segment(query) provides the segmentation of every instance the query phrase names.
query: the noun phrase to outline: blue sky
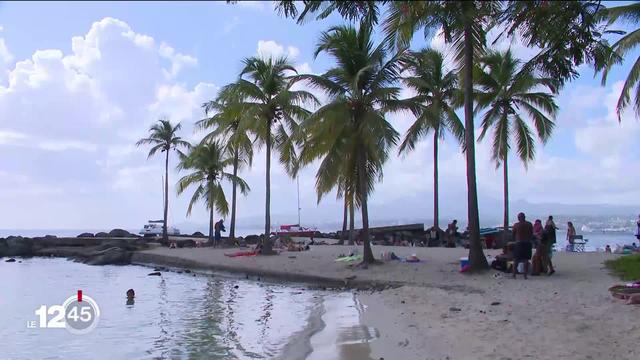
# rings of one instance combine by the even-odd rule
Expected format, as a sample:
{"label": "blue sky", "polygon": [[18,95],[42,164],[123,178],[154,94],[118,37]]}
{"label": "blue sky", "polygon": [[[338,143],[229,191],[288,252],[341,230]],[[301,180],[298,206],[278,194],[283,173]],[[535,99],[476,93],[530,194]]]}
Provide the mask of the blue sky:
{"label": "blue sky", "polygon": [[[137,228],[149,219],[161,217],[161,158],[147,160],[145,150],[132,146],[161,115],[184,124],[183,136],[195,142],[202,134],[193,133],[191,124],[202,116],[199,104],[215,96],[217,89],[236,78],[242,57],[257,55],[289,55],[300,71],[319,73],[331,65],[327,57],[312,58],[314,45],[320,32],[342,20],[333,18],[300,26],[277,15],[267,2],[228,5],[223,2],[118,2],[66,3],[2,2],[0,10],[0,228]],[[513,161],[510,175],[512,200],[540,203],[636,205],[640,196],[637,181],[639,175],[640,127],[634,115],[628,112],[620,125],[615,118],[614,107],[617,93],[638,51],[612,72],[605,88],[589,67],[581,67],[581,77],[567,85],[556,100],[561,108],[552,140],[538,150],[537,159],[526,169]],[[427,138],[412,155],[392,159],[386,168],[384,181],[371,199],[371,216],[375,219],[429,219],[431,215],[432,164],[431,145]],[[440,158],[442,216],[464,218],[466,207],[464,162],[455,144],[449,138],[442,143]],[[487,142],[478,145],[478,177],[481,211],[489,219],[500,213],[502,180],[491,161]],[[331,196],[316,205],[313,165],[300,176],[304,223],[340,222],[342,205]],[[264,155],[258,153],[253,168],[242,173],[253,191],[239,203],[239,215],[246,227],[258,224],[263,214],[263,187]],[[278,165],[273,170],[272,210],[275,224],[296,221],[295,184]],[[176,197],[172,190],[170,220],[175,223],[187,222],[206,223],[206,212],[200,206],[189,220],[185,217],[188,196]],[[403,133],[413,119],[397,113],[389,120]],[[509,44],[517,55],[525,58],[532,53],[516,42]],[[441,47],[439,39],[418,39],[415,45]],[[172,183],[180,175],[172,172]]]}

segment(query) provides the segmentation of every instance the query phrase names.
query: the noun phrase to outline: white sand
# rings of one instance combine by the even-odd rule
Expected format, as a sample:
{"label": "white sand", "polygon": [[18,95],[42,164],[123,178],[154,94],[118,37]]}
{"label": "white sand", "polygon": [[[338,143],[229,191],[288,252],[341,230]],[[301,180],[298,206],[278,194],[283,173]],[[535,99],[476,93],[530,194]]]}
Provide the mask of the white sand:
{"label": "white sand", "polygon": [[[367,306],[363,319],[364,324],[378,329],[382,338],[370,342],[372,359],[402,359],[640,359],[640,306],[628,305],[611,297],[606,289],[620,281],[609,275],[602,265],[603,260],[617,256],[601,253],[557,253],[553,258],[557,273],[550,277],[544,276],[513,280],[505,274],[499,280],[493,277],[494,271],[476,275],[459,274],[458,260],[467,253],[464,249],[389,247],[373,247],[376,258],[383,251],[393,251],[401,257],[416,253],[424,262],[416,264],[393,262],[364,269],[354,269],[333,261],[338,254],[351,252],[352,246],[314,246],[311,251],[244,258],[231,258],[223,256],[226,251],[207,248],[185,249],[158,248],[142,252],[158,263],[168,259],[179,259],[186,266],[262,271],[313,275],[336,279],[342,279],[354,276],[359,280],[395,281],[407,284],[400,288],[379,292],[359,291],[360,300]],[[501,302],[492,307],[491,302]],[[458,308],[462,311],[453,311],[449,309]]]}

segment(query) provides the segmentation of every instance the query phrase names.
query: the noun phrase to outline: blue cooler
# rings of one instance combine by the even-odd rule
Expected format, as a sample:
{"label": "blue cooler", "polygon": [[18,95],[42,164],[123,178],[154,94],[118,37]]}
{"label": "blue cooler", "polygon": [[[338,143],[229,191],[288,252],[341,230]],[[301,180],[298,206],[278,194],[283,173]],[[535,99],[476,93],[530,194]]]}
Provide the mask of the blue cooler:
{"label": "blue cooler", "polygon": [[468,257],[464,257],[460,258],[460,267],[462,270],[465,266],[469,265],[469,261]]}

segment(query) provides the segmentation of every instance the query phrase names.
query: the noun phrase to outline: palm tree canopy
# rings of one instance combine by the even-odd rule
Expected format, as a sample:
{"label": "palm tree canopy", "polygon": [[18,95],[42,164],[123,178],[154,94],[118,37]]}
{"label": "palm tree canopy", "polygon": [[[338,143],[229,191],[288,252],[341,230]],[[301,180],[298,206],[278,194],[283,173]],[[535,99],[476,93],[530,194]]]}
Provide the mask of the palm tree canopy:
{"label": "palm tree canopy", "polygon": [[444,37],[445,42],[453,45],[454,55],[460,69],[462,68],[463,46],[463,34],[465,24],[471,24],[474,48],[474,57],[482,56],[486,43],[486,32],[492,27],[495,16],[500,13],[501,3],[494,1],[394,1],[390,3],[383,25],[384,31],[390,44],[399,48],[408,46],[414,35],[418,30],[422,29],[426,38],[433,36],[437,30],[441,30]]}
{"label": "palm tree canopy", "polygon": [[[602,85],[606,83],[607,77],[609,72],[614,65],[621,63],[625,56],[640,46],[640,28],[634,29],[615,42],[612,46],[615,55],[608,58],[601,64],[596,64],[596,70],[602,71]],[[631,103],[633,94],[633,105],[636,117],[640,117],[640,55],[633,64],[625,81],[616,107],[619,120],[620,120],[622,111]],[[607,18],[609,26],[617,21],[629,22],[637,25],[640,21],[640,3],[635,3],[611,8],[603,10],[601,15]]]}
{"label": "palm tree canopy", "polygon": [[219,142],[203,142],[192,148],[188,154],[182,155],[178,169],[190,171],[190,173],[182,177],[178,182],[177,193],[181,194],[188,188],[192,186],[196,186],[187,210],[187,215],[190,215],[194,204],[203,199],[208,209],[213,208],[225,217],[229,213],[228,204],[221,184],[221,180],[226,180],[231,182],[237,184],[243,194],[247,194],[250,189],[246,182],[239,177],[225,172],[225,168],[231,165],[233,159],[226,156],[224,148]]}
{"label": "palm tree canopy", "polygon": [[[356,201],[360,202],[362,195],[371,193],[376,181],[382,178],[382,167],[388,156],[388,149],[397,143],[398,134],[385,118],[386,113],[402,109],[407,106],[407,102],[398,99],[400,89],[396,84],[401,68],[402,51],[389,58],[387,48],[385,43],[374,46],[372,39],[371,27],[363,23],[358,30],[352,26],[336,26],[322,33],[316,47],[315,54],[325,53],[335,60],[336,65],[321,75],[299,75],[298,79],[304,79],[311,86],[325,92],[329,98],[328,102],[316,110],[303,124],[306,142],[301,153],[301,163],[306,164],[322,158],[316,177],[316,188],[319,202],[322,196],[338,186],[349,186],[356,195]],[[357,155],[363,151],[366,155],[366,189],[358,189]]]}
{"label": "palm tree canopy", "polygon": [[251,166],[253,159],[253,143],[250,137],[248,126],[252,123],[252,119],[248,118],[243,110],[243,104],[239,101],[231,102],[222,100],[218,98],[217,99],[204,103],[202,107],[209,117],[196,122],[196,128],[201,130],[212,129],[203,139],[203,141],[214,141],[220,138],[226,142],[226,148],[231,156],[237,155],[239,160],[238,167]]}
{"label": "palm tree canopy", "polygon": [[298,131],[299,123],[311,113],[304,106],[319,104],[318,100],[308,91],[291,89],[297,80],[295,67],[285,57],[273,58],[250,57],[244,60],[244,66],[239,80],[224,87],[221,91],[219,100],[225,102],[236,103],[237,109],[243,113],[238,129],[248,131],[255,135],[255,142],[259,145],[264,144],[268,136],[274,140],[274,147],[278,152],[280,161],[290,175],[295,174],[297,167],[297,159],[296,148],[301,142],[294,136]]}
{"label": "palm tree canopy", "polygon": [[179,147],[190,148],[190,144],[177,135],[177,133],[181,128],[181,123],[177,123],[174,127],[168,119],[160,119],[150,127],[149,132],[150,134],[148,138],[140,139],[136,144],[136,146],[149,145],[153,145],[148,154],[148,159],[154,155],[159,151],[164,152],[174,149],[182,154]]}
{"label": "palm tree canopy", "polygon": [[417,52],[412,52],[405,60],[404,68],[410,75],[403,79],[406,86],[417,94],[406,100],[415,104],[416,114],[416,120],[407,131],[399,149],[400,154],[414,149],[417,142],[431,131],[437,132],[437,137],[443,137],[447,128],[460,142],[464,144],[464,126],[455,111],[457,102],[461,95],[459,88],[458,75],[453,71],[445,71],[443,54],[433,49],[424,49]]}
{"label": "palm tree canopy", "polygon": [[493,129],[493,137],[492,156],[498,166],[504,160],[510,149],[510,137],[516,140],[518,157],[526,164],[535,157],[535,142],[530,127],[524,119],[524,115],[529,118],[539,139],[544,143],[548,140],[555,125],[553,120],[558,108],[553,98],[558,84],[558,80],[534,75],[536,73],[513,56],[510,50],[503,52],[491,52],[481,59],[481,68],[476,68],[476,80],[478,92],[475,97],[478,104],[477,110],[486,109],[482,119],[480,141],[486,136],[487,132]]}
{"label": "palm tree canopy", "polygon": [[530,60],[527,65],[535,68],[547,76],[560,80],[560,85],[578,76],[578,66],[585,63],[600,63],[611,56],[611,48],[603,36],[607,32],[599,14],[605,7],[600,0],[580,1],[522,1],[510,0],[497,21],[507,25],[507,29],[503,34],[507,36],[519,35],[520,39],[526,46],[540,48],[539,53]]}
{"label": "palm tree canopy", "polygon": [[297,18],[297,23],[300,24],[306,21],[308,15],[316,13],[316,20],[325,19],[334,12],[338,12],[344,19],[352,22],[359,21],[363,21],[371,26],[375,25],[379,21],[380,7],[388,1],[375,1],[371,0],[361,1],[320,1],[306,0],[302,1],[303,8],[300,12],[295,4],[299,1],[286,0],[276,2],[276,10],[281,14],[288,18]]}

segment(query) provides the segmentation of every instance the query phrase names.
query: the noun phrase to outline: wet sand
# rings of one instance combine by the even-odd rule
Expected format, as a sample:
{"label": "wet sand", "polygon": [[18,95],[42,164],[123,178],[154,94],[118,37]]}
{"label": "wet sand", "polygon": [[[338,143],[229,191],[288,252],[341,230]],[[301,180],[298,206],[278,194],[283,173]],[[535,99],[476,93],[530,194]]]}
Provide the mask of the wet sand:
{"label": "wet sand", "polygon": [[[355,269],[334,260],[338,254],[350,253],[354,246],[313,246],[309,252],[285,252],[276,256],[230,258],[223,255],[230,250],[205,248],[183,249],[156,248],[134,255],[134,262],[256,274],[264,273],[280,279],[299,281],[331,281],[336,284],[347,282],[404,284],[399,288],[381,291],[353,290],[364,308],[360,324],[367,329],[378,329],[380,337],[371,341],[359,350],[360,342],[342,353],[341,359],[521,359],[640,359],[640,323],[636,320],[640,308],[612,298],[606,289],[620,281],[608,274],[602,262],[617,255],[601,253],[557,253],[553,258],[557,273],[550,277],[544,276],[513,280],[506,273],[494,278],[495,271],[470,275],[459,273],[459,258],[468,254],[464,249],[389,247],[374,247],[374,255],[379,256],[382,251],[394,251],[400,258],[415,253],[423,262],[414,264],[410,263],[390,262],[365,269]],[[311,346],[321,344],[322,340],[312,337]],[[487,251],[495,256],[499,251]]]}

